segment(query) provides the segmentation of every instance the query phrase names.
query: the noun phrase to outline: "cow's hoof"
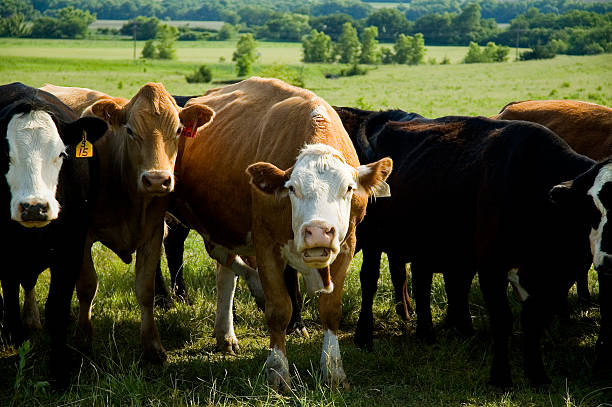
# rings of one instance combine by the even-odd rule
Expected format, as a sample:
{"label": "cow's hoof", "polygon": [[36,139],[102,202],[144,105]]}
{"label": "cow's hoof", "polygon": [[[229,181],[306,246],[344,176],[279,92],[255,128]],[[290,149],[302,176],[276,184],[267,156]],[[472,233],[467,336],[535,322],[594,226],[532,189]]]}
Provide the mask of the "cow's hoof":
{"label": "cow's hoof", "polygon": [[168,295],[156,295],[154,298],[154,306],[163,310],[166,311],[170,309],[174,306],[174,302],[172,298]]}
{"label": "cow's hoof", "polygon": [[220,352],[232,355],[235,355],[240,350],[238,340],[234,335],[229,337],[217,337],[217,348]]}
{"label": "cow's hoof", "polygon": [[309,333],[302,321],[297,321],[287,327],[286,334],[290,334],[295,332],[295,334],[299,337],[305,338],[309,338]]}
{"label": "cow's hoof", "polygon": [[160,349],[154,348],[152,349],[148,349],[144,351],[143,355],[143,359],[153,364],[160,364],[158,365],[164,364],[167,360],[167,354],[163,348]]}
{"label": "cow's hoof", "polygon": [[272,388],[280,392],[284,392],[289,390],[291,385],[288,365],[288,361],[284,354],[278,349],[275,348],[270,350],[270,353],[266,361],[266,377],[268,385]]}
{"label": "cow's hoof", "polygon": [[417,327],[416,334],[417,339],[429,345],[434,344],[437,342],[436,336],[433,327],[423,328],[421,328]]}

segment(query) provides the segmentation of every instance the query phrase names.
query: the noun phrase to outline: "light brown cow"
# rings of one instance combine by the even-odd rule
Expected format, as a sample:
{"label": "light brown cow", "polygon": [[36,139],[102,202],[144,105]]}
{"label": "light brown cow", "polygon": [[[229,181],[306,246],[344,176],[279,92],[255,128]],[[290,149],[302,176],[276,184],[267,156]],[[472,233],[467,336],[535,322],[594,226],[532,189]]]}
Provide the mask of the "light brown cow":
{"label": "light brown cow", "polygon": [[132,262],[132,254],[136,251],[136,293],[141,311],[141,338],[145,358],[161,363],[166,357],[153,317],[154,275],[159,260],[164,230],[164,218],[170,194],[174,188],[174,167],[181,133],[187,128],[190,133],[212,120],[214,112],[202,104],[183,109],[177,106],[174,100],[160,83],[147,83],[127,102],[84,88],[45,87],[52,92],[56,91],[56,96],[85,115],[91,114],[105,119],[109,125],[109,132],[95,144],[99,165],[100,176],[87,237],[82,271],[77,284],[77,294],[80,306],[79,326],[87,338],[91,338],[93,330],[91,322],[91,306],[97,290],[98,282],[91,254],[91,248],[94,242],[99,241],[112,250],[126,263]]}
{"label": "light brown cow", "polygon": [[[562,138],[578,153],[599,161],[612,155],[612,108],[592,103],[572,100],[527,100],[529,101],[512,102],[506,105],[493,119],[508,120],[522,120],[540,124],[550,129]],[[585,300],[590,300],[590,294],[588,288],[588,270],[584,270],[577,282],[577,289],[579,297]]]}
{"label": "light brown cow", "polygon": [[572,100],[527,100],[529,101],[514,102],[510,103],[503,108],[498,115],[493,116],[492,119],[509,120],[523,120],[540,124],[552,130],[566,141],[576,152],[596,160],[601,160],[612,155],[612,108],[592,103]]}
{"label": "light brown cow", "polygon": [[[217,112],[213,124],[199,131],[196,139],[186,139],[177,159],[176,175],[179,180],[176,190],[177,207],[187,222],[204,237],[210,255],[220,263],[218,279],[219,294],[233,292],[235,285],[234,268],[237,255],[256,256],[265,298],[265,314],[270,333],[270,352],[266,364],[267,381],[274,387],[284,388],[290,384],[288,361],[285,355],[286,329],[291,316],[291,302],[283,277],[284,265],[289,264],[302,274],[310,291],[320,292],[319,307],[324,333],[321,361],[322,375],[332,386],[348,384],[342,365],[337,335],[341,313],[341,294],[344,280],[355,249],[355,225],[364,217],[368,195],[388,196],[388,186],[384,181],[391,171],[392,163],[388,158],[360,167],[355,150],[334,109],[310,91],[290,86],[279,80],[255,77],[227,87],[208,91],[204,96],[189,100],[185,107],[208,105]],[[226,340],[233,340],[231,331]]]}
{"label": "light brown cow", "polygon": [[99,91],[85,88],[73,87],[65,87],[46,83],[40,89],[53,94],[74,110],[79,116],[92,116],[91,107],[97,102],[103,100],[111,100],[122,107],[129,102],[129,99],[118,97],[113,97]]}

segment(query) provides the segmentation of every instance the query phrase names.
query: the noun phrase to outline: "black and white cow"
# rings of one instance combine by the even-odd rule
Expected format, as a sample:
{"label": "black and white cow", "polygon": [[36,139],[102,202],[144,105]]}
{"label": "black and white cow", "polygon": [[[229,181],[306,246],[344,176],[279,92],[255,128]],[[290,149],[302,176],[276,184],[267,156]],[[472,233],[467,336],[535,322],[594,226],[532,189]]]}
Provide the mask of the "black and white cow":
{"label": "black and white cow", "polygon": [[87,210],[89,192],[95,182],[95,165],[87,158],[76,158],[76,147],[85,139],[92,144],[105,133],[107,126],[103,120],[89,117],[79,119],[75,113],[51,94],[19,83],[0,86],[0,169],[3,175],[0,179],[0,203],[3,214],[1,220],[5,241],[1,246],[3,265],[0,275],[4,297],[4,322],[13,340],[18,343],[24,338],[19,302],[19,285],[23,286],[29,301],[39,274],[47,268],[51,269],[51,283],[46,304],[46,323],[51,339],[51,367],[56,386],[65,386],[68,380],[66,334],[72,296],[77,278],[81,268],[88,219]]}
{"label": "black and white cow", "polygon": [[[375,291],[381,251],[387,252],[392,267],[403,269],[405,263],[411,262],[414,293],[417,306],[417,322],[425,332],[431,329],[429,302],[432,273],[444,273],[449,306],[447,319],[460,328],[471,329],[467,298],[473,275],[478,272],[481,289],[489,312],[494,344],[494,353],[490,383],[502,386],[511,385],[507,348],[513,321],[506,294],[509,276],[523,294],[522,323],[525,339],[525,373],[533,384],[543,384],[549,381],[543,365],[539,343],[546,322],[563,302],[569,285],[591,260],[599,272],[602,324],[597,352],[602,362],[610,359],[610,288],[612,264],[612,240],[607,237],[607,211],[612,208],[612,161],[598,163],[576,153],[560,138],[543,126],[520,121],[499,121],[478,117],[447,117],[432,119],[406,117],[396,112],[394,118],[385,117],[385,112],[370,112],[349,108],[336,108],[356,148],[361,162],[371,162],[385,156],[393,158],[395,168],[388,180],[392,193],[392,197],[369,204],[367,216],[357,229],[358,243],[363,250],[362,289],[365,282]],[[371,337],[371,313],[369,321],[361,320],[357,333]]]}

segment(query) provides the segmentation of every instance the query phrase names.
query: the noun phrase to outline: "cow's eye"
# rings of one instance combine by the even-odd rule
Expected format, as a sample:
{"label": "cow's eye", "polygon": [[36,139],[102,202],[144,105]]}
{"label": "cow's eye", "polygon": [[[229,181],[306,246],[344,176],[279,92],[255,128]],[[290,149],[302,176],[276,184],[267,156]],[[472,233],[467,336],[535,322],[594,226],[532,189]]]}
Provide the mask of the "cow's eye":
{"label": "cow's eye", "polygon": [[351,185],[350,184],[347,188],[347,193],[352,191],[353,190],[353,186]]}
{"label": "cow's eye", "polygon": [[177,128],[176,135],[178,138],[181,134],[183,130],[183,128],[184,127],[180,126]]}
{"label": "cow's eye", "polygon": [[127,134],[131,137],[135,136],[134,135],[133,131],[130,127],[126,127]]}
{"label": "cow's eye", "polygon": [[288,188],[289,191],[293,193],[295,192],[294,187],[290,185]]}

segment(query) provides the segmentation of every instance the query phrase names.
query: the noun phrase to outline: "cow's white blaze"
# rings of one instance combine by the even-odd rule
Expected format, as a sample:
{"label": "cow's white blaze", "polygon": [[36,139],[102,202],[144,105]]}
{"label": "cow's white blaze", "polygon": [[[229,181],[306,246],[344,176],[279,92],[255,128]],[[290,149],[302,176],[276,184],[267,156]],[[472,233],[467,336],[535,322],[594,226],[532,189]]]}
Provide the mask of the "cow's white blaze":
{"label": "cow's white blaze", "polygon": [[[32,111],[32,112],[14,115],[7,126],[7,136],[9,147],[10,164],[6,177],[11,193],[11,218],[29,227],[42,227],[58,217],[60,206],[55,197],[62,160],[61,154],[65,152],[66,147],[60,138],[57,128],[50,115],[42,111]],[[26,222],[22,221],[22,204],[40,204],[48,206],[45,220]]]}
{"label": "cow's white blaze", "polygon": [[[340,152],[332,147],[322,144],[313,144],[305,147],[300,153],[289,179],[284,186],[289,189],[292,212],[292,226],[296,251],[305,259],[309,260],[308,251],[312,250],[312,258],[318,259],[307,264],[311,268],[322,268],[334,261],[340,250],[341,242],[345,239],[349,225],[352,195],[357,186],[357,170],[345,162]],[[307,228],[312,228],[319,231],[317,236],[309,241],[305,236]]]}
{"label": "cow's white blaze", "polygon": [[607,164],[600,169],[591,188],[589,190],[587,194],[591,196],[597,209],[601,212],[601,219],[597,229],[592,229],[590,233],[590,242],[591,252],[593,256],[593,264],[595,268],[597,268],[602,265],[605,257],[612,254],[612,253],[607,253],[602,250],[602,242],[603,230],[607,222],[607,210],[599,198],[599,193],[605,184],[612,181],[612,164]]}

